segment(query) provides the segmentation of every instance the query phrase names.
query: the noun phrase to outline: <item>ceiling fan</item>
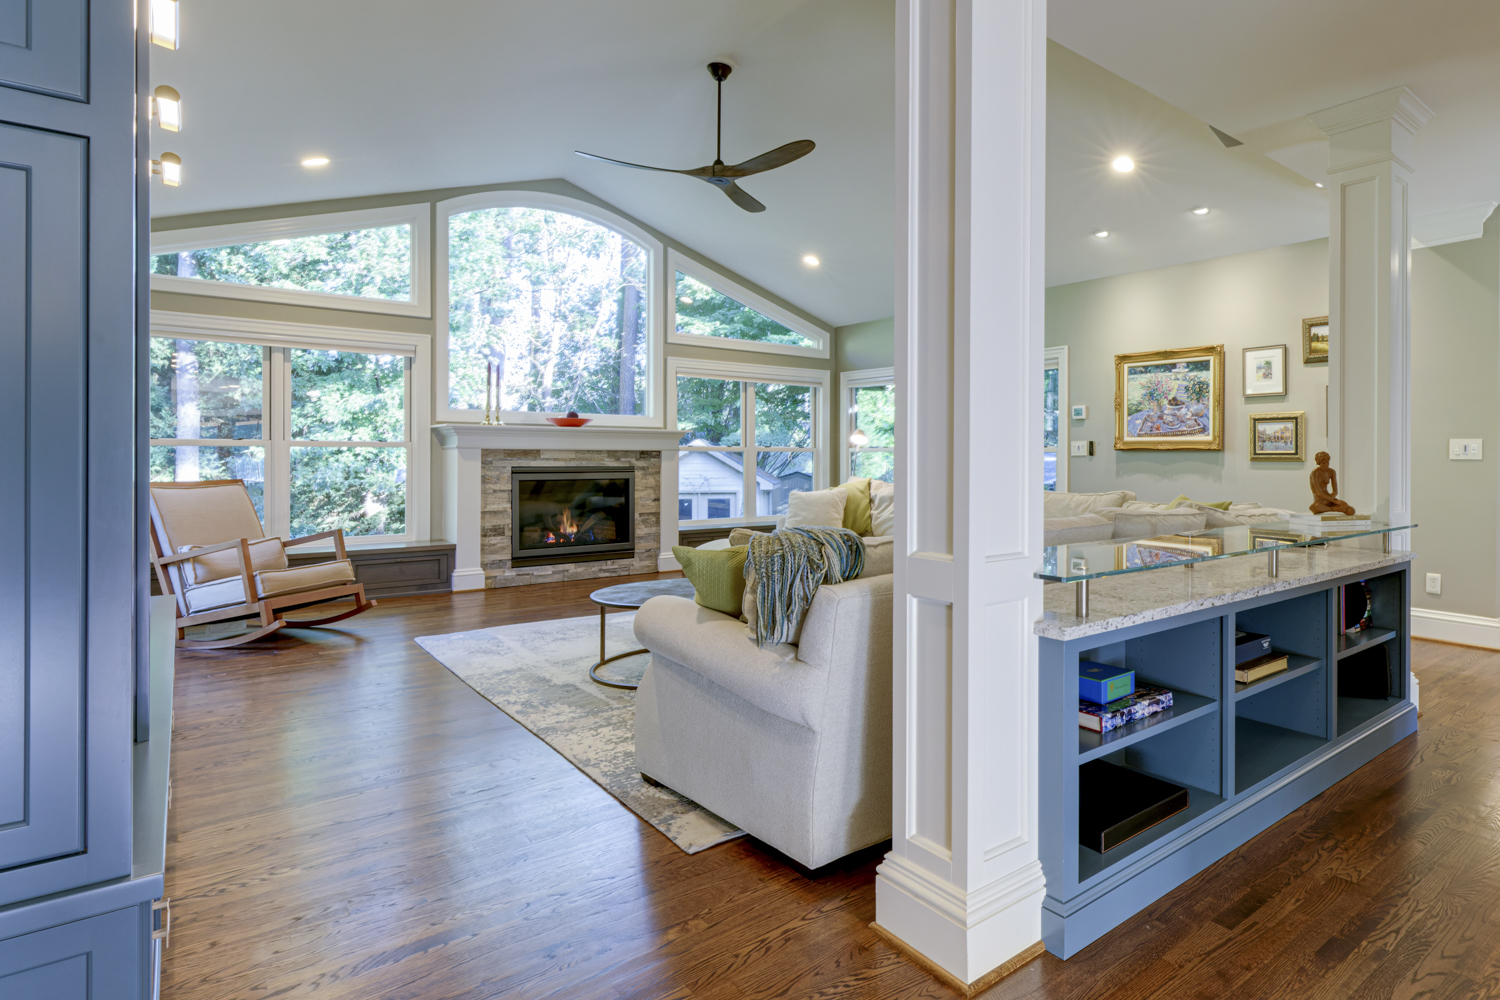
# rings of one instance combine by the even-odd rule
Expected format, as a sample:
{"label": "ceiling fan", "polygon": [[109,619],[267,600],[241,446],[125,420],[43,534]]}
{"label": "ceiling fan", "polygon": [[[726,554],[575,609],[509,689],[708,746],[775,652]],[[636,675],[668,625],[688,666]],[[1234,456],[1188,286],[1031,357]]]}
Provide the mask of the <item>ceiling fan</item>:
{"label": "ceiling fan", "polygon": [[796,140],[738,164],[724,165],[721,154],[722,128],[722,84],[732,71],[732,66],[721,62],[712,62],[706,67],[718,85],[718,102],[716,148],[716,158],[713,164],[689,170],[656,167],[626,162],[576,150],[577,155],[604,162],[644,170],[676,173],[701,179],[719,188],[738,206],[748,212],[756,213],[765,211],[766,207],[736,184],[736,179],[767,171],[790,163],[812,152],[816,144],[810,140]]}

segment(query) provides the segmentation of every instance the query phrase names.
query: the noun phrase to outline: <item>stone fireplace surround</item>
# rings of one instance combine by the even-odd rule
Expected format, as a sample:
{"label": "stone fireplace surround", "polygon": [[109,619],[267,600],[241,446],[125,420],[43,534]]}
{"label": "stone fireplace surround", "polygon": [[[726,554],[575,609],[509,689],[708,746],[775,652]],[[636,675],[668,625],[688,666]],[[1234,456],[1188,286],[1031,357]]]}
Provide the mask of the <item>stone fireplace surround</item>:
{"label": "stone fireplace surround", "polygon": [[[652,573],[660,569],[659,555],[676,542],[676,518],[662,524],[661,510],[676,510],[676,463],[680,431],[642,428],[559,428],[548,425],[496,425],[450,424],[433,427],[443,450],[444,498],[444,535],[455,543],[454,591]],[[598,468],[611,467],[635,469],[635,551],[616,558],[516,566],[511,561],[511,473],[513,468]]]}

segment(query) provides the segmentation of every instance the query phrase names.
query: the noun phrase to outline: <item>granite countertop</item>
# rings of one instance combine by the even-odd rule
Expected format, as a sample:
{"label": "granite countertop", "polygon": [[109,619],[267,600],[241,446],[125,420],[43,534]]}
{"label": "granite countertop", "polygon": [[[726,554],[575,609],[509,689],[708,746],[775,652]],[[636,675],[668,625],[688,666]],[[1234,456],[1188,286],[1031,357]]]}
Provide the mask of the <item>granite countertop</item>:
{"label": "granite countertop", "polygon": [[1036,636],[1060,640],[1072,640],[1216,606],[1407,562],[1413,553],[1396,551],[1386,554],[1373,550],[1333,546],[1280,550],[1278,577],[1268,577],[1268,559],[1253,555],[1096,579],[1089,583],[1090,614],[1085,620],[1075,616],[1075,584],[1049,584],[1044,587],[1044,615],[1033,625]]}

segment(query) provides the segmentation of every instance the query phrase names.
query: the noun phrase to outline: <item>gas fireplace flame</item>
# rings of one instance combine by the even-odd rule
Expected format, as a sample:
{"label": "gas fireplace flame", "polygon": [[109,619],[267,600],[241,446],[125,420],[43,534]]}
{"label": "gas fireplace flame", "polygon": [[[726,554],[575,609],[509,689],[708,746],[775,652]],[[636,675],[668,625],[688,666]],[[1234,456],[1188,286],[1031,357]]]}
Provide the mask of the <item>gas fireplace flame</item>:
{"label": "gas fireplace flame", "polygon": [[564,510],[553,522],[548,530],[542,533],[542,542],[549,544],[567,543],[582,540],[588,537],[587,533],[599,519],[599,514],[591,515],[581,523],[574,519],[570,510]]}

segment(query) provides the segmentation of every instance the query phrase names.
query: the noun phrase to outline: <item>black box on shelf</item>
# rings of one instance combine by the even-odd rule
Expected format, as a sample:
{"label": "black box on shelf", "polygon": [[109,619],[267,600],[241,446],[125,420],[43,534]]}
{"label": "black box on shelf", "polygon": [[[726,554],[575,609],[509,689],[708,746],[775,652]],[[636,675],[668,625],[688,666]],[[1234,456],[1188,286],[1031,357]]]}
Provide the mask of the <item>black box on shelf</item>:
{"label": "black box on shelf", "polygon": [[1271,638],[1267,635],[1245,631],[1236,631],[1235,638],[1235,663],[1238,665],[1271,653]]}
{"label": "black box on shelf", "polygon": [[1337,669],[1338,673],[1337,692],[1339,697],[1386,699],[1392,695],[1392,683],[1388,643],[1378,642],[1358,650],[1338,662]]}
{"label": "black box on shelf", "polygon": [[1103,854],[1188,807],[1189,799],[1187,788],[1102,760],[1093,760],[1079,767],[1079,844]]}

